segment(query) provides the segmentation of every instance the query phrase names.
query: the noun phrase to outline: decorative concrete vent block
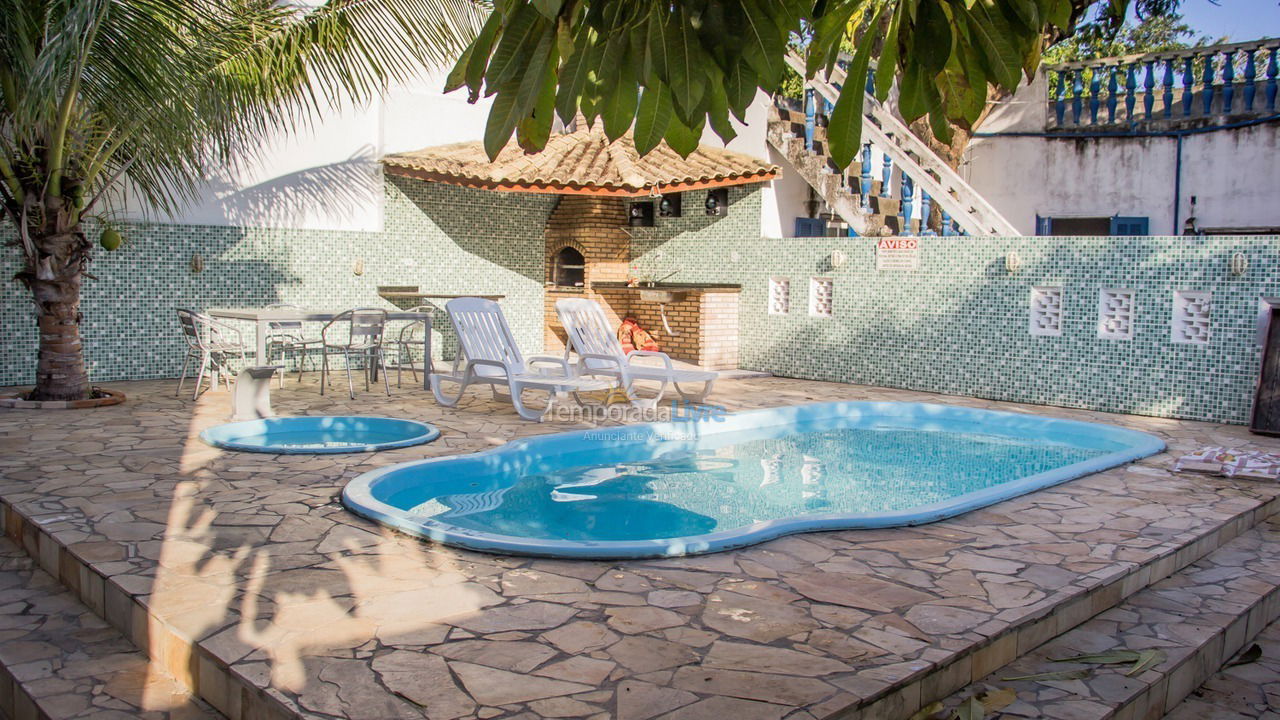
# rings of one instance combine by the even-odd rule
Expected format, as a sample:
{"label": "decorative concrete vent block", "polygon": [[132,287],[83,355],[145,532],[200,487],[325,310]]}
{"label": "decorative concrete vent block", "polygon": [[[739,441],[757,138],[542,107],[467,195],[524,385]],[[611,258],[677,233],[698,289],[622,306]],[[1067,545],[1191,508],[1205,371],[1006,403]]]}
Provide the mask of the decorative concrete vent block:
{"label": "decorative concrete vent block", "polygon": [[810,287],[809,311],[811,316],[820,317],[833,317],[833,280],[829,278],[816,278],[811,278]]}
{"label": "decorative concrete vent block", "polygon": [[1032,336],[1058,336],[1062,335],[1063,313],[1063,288],[1059,286],[1032,287],[1030,302],[1030,310],[1029,331]]}
{"label": "decorative concrete vent block", "polygon": [[1171,342],[1189,344],[1208,344],[1210,339],[1211,307],[1211,291],[1178,290],[1174,292],[1173,314],[1171,332]]}
{"label": "decorative concrete vent block", "polygon": [[1103,288],[1099,291],[1098,314],[1098,334],[1100,339],[1121,340],[1132,340],[1134,328],[1135,306],[1135,291],[1128,289]]}
{"label": "decorative concrete vent block", "polygon": [[772,277],[769,282],[768,313],[772,315],[784,315],[789,313],[790,307],[790,282],[788,278],[778,277]]}

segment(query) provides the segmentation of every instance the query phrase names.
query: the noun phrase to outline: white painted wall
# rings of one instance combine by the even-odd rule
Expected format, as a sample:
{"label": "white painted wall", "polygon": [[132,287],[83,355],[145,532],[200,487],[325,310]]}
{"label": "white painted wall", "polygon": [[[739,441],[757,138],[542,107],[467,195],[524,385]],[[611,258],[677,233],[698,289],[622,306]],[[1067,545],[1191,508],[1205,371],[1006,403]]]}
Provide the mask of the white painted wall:
{"label": "white painted wall", "polygon": [[[1024,233],[1035,233],[1035,216],[1148,216],[1152,235],[1179,234],[1190,210],[1190,198],[1195,195],[1198,225],[1203,228],[1280,227],[1280,209],[1275,189],[1280,183],[1280,165],[1275,159],[1280,148],[1280,124],[1271,124],[1185,136],[1183,140],[1178,226],[1174,227],[1174,194],[1178,149],[1175,137],[1096,138],[978,137],[970,143],[962,171],[968,182]],[[979,132],[1044,132],[1047,112],[1043,74],[1012,97],[995,105]]]}
{"label": "white painted wall", "polygon": [[765,186],[762,199],[761,237],[780,238],[793,236],[795,217],[807,216],[808,185],[780,153],[773,149],[767,142],[768,111],[772,100],[766,93],[758,92],[746,115],[746,123],[739,122],[735,117],[730,120],[738,134],[730,143],[724,143],[709,126],[705,127],[701,141],[704,145],[724,148],[759,158],[776,165],[781,169],[780,176]]}
{"label": "white painted wall", "polygon": [[[465,91],[441,94],[445,76],[441,73],[390,89],[382,99],[324,114],[295,135],[280,133],[239,167],[226,168],[211,178],[200,198],[180,212],[162,219],[178,224],[293,228],[326,230],[377,231],[382,229],[383,180],[378,160],[383,154],[481,138],[490,101],[482,99],[474,105],[467,104]],[[143,214],[135,208],[125,214],[137,217]]]}
{"label": "white painted wall", "polygon": [[[468,105],[465,90],[443,95],[444,71],[419,81],[391,88],[382,99],[315,118],[311,127],[291,136],[282,133],[240,167],[226,169],[211,178],[199,199],[178,213],[161,219],[178,224],[293,228],[325,230],[381,231],[383,190],[379,158],[385,154],[450,143],[481,140],[490,104],[486,98]],[[791,234],[795,215],[802,214],[808,190],[803,180],[784,166],[783,176],[766,186],[761,234],[779,238]],[[733,120],[738,136],[726,146],[709,128],[704,134],[703,143],[737,151],[785,166],[786,162],[769,148],[766,137],[769,96],[759,92],[743,123]],[[136,208],[124,214],[140,218],[144,214]]]}

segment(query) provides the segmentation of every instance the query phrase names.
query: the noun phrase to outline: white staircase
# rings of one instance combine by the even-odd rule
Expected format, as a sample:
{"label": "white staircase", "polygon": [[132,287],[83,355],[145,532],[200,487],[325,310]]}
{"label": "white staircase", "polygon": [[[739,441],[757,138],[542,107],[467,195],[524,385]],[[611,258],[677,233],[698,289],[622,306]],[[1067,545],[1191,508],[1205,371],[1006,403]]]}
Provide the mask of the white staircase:
{"label": "white staircase", "polygon": [[[769,142],[785,156],[836,215],[860,235],[895,234],[903,235],[920,234],[1018,235],[1016,228],[895,116],[893,112],[868,94],[863,107],[863,150],[860,161],[841,172],[829,159],[822,113],[815,108],[794,108],[777,101],[770,115]],[[830,73],[821,73],[806,82],[823,108],[834,105],[847,78],[839,66]],[[793,54],[786,58],[791,67],[803,76],[806,66],[801,56]],[[936,205],[940,213],[934,218],[932,208]],[[871,177],[879,169],[879,179]],[[872,162],[879,158],[879,168]]]}

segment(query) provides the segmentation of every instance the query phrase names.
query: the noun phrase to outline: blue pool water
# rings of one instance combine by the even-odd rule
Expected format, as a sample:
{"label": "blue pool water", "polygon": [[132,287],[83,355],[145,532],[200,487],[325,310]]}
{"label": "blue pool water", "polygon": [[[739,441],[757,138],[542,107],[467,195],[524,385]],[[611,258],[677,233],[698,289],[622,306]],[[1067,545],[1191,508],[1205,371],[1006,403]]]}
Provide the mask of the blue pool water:
{"label": "blue pool water", "polygon": [[478,550],[564,557],[642,557],[713,552],[795,532],[915,524],[937,520],[1160,451],[1164,444],[1153,436],[1112,426],[982,410],[910,403],[861,403],[845,402],[741,413],[725,416],[724,421],[680,422],[603,429],[531,438],[483,453],[419,461],[381,469],[356,478],[343,493],[352,510],[412,534]]}
{"label": "blue pool water", "polygon": [[439,431],[432,425],[416,421],[376,416],[303,416],[270,418],[224,424],[206,429],[199,437],[206,442],[220,448],[243,451],[288,454],[321,454],[363,452],[411,446],[428,442],[439,437]]}

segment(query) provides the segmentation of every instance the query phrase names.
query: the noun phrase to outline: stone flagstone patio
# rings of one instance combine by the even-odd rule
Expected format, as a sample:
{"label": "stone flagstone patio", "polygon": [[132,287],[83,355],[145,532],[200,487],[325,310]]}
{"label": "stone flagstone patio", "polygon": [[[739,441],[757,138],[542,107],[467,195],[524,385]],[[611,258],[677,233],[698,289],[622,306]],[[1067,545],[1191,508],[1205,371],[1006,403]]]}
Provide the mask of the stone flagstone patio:
{"label": "stone flagstone patio", "polygon": [[172,382],[118,383],[131,399],[124,405],[85,412],[0,414],[0,493],[7,532],[94,610],[152,657],[152,672],[171,674],[228,717],[459,718],[554,717],[808,719],[861,711],[863,717],[905,717],[926,702],[940,699],[1217,548],[1275,512],[1280,486],[1169,472],[1170,454],[1220,444],[1280,450],[1280,444],[1237,427],[1029,406],[866,387],[771,378],[725,381],[713,398],[733,410],[842,399],[921,400],[1108,422],[1158,433],[1172,451],[925,527],[797,535],[736,551],[692,558],[619,562],[544,560],[484,555],[423,543],[384,530],[343,510],[336,497],[347,480],[371,468],[427,456],[480,450],[522,436],[571,429],[574,425],[525,423],[486,394],[469,396],[457,410],[441,409],[420,389],[320,397],[313,383],[274,391],[281,414],[366,413],[419,419],[438,424],[444,435],[431,445],[367,455],[279,456],[228,453],[205,446],[194,435],[228,415],[226,392],[177,399]]}

